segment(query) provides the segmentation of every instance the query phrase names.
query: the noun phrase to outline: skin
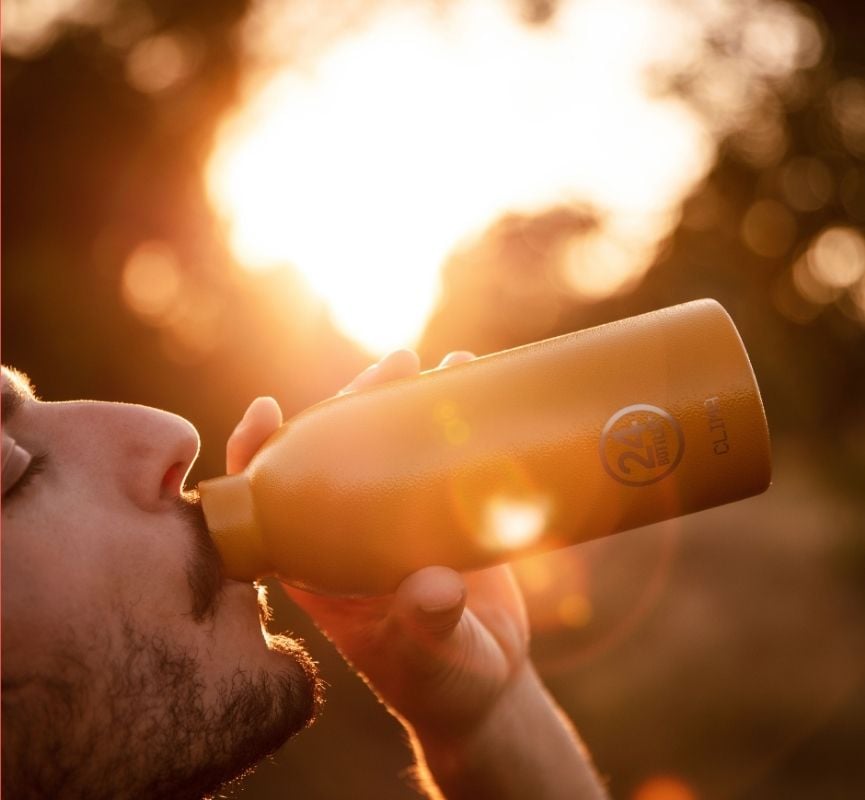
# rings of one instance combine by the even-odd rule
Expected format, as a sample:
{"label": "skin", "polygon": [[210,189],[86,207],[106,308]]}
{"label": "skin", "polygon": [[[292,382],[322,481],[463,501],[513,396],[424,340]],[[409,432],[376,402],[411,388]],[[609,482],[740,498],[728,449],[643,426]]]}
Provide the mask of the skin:
{"label": "skin", "polygon": [[200,797],[277,747],[312,716],[315,690],[307,658],[283,652],[265,638],[259,621],[257,592],[251,585],[215,579],[217,595],[210,611],[194,597],[190,574],[199,575],[206,588],[211,576],[204,535],[179,499],[181,481],[198,452],[198,436],[191,424],[174,415],[140,406],[92,402],[40,403],[4,370],[4,393],[11,389],[22,399],[16,413],[4,417],[4,431],[31,453],[46,453],[44,471],[4,495],[2,549],[3,793],[18,797]]}
{"label": "skin", "polygon": [[[179,417],[144,407],[102,403],[42,403],[25,394],[20,409],[3,426],[30,453],[47,452],[45,470],[3,500],[3,792],[18,797],[200,797],[264,756],[309,722],[317,706],[318,686],[309,658],[293,643],[267,634],[260,621],[255,589],[214,575],[213,552],[200,517],[181,501],[182,480],[198,451],[198,437],[191,425]],[[429,567],[409,576],[392,596],[354,600],[328,598],[285,586],[405,726],[417,756],[419,777],[429,797],[600,798],[605,796],[576,735],[543,688],[528,658],[528,627],[522,599],[509,568],[501,567],[464,576],[442,567]],[[251,404],[226,446],[227,471],[237,473],[283,420],[273,398],[258,398]],[[419,372],[417,355],[399,350],[361,374],[343,391],[355,391]],[[463,352],[448,355],[441,367],[472,358]]]}

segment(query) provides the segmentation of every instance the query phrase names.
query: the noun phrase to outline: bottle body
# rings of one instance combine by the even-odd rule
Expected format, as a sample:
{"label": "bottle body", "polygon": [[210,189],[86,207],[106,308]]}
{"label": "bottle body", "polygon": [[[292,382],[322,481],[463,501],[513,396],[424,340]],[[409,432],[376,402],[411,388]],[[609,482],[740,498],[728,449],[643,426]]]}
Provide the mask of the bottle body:
{"label": "bottle body", "polygon": [[275,573],[288,582],[336,594],[375,594],[393,590],[402,578],[424,565],[441,564],[466,571],[525,554],[572,544],[763,492],[770,480],[768,431],[754,376],[735,327],[717,302],[703,300],[540,342],[320,403],[286,423],[258,452],[243,475],[201,482],[202,509],[230,577],[249,579]]}

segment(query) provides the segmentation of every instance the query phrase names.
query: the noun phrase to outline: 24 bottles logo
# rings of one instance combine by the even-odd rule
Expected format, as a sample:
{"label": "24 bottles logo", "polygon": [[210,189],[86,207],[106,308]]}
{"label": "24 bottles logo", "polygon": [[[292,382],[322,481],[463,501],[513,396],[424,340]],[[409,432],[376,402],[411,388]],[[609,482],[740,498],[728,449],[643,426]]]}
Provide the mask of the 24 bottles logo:
{"label": "24 bottles logo", "polygon": [[645,486],[659,481],[671,473],[681,460],[684,449],[684,438],[679,424],[670,413],[657,406],[645,404],[635,404],[621,409],[611,416],[603,428],[600,440],[600,455],[605,470],[616,480],[628,486]]}

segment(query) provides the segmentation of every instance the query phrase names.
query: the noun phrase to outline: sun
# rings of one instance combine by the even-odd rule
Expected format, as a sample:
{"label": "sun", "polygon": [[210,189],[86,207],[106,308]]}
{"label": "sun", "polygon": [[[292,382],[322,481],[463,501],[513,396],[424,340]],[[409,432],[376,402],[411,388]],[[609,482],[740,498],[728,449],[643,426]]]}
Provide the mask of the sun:
{"label": "sun", "polygon": [[[227,226],[231,246],[239,262],[251,270],[290,266],[300,271],[345,333],[374,353],[415,343],[437,299],[440,267],[457,245],[510,211],[530,212],[563,202],[589,200],[616,222],[609,234],[618,246],[595,246],[599,266],[591,276],[571,275],[587,294],[612,292],[649,261],[653,245],[669,229],[669,211],[707,170],[714,155],[698,120],[680,103],[647,96],[642,71],[657,54],[653,29],[660,35],[667,20],[648,2],[631,4],[625,27],[619,2],[565,3],[552,26],[525,27],[500,3],[457,3],[444,19],[416,6],[391,8],[330,48],[304,70],[285,70],[265,83],[221,130],[206,173],[211,199]],[[617,256],[606,271],[605,253]]]}

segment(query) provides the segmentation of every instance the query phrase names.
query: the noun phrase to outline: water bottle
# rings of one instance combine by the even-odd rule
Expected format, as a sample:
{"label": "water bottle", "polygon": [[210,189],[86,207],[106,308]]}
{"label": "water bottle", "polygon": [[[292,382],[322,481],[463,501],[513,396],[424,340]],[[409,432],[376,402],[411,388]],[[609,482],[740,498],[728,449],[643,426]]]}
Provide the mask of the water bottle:
{"label": "water bottle", "polygon": [[770,449],[766,419],[752,367],[733,322],[717,301],[703,299],[531,344],[323,401],[286,422],[262,446],[243,473],[202,481],[198,487],[205,518],[228,577],[245,581],[273,575],[302,588],[344,596],[388,593],[413,571],[434,563],[465,571],[629,529],[755,495],[770,484]]}

